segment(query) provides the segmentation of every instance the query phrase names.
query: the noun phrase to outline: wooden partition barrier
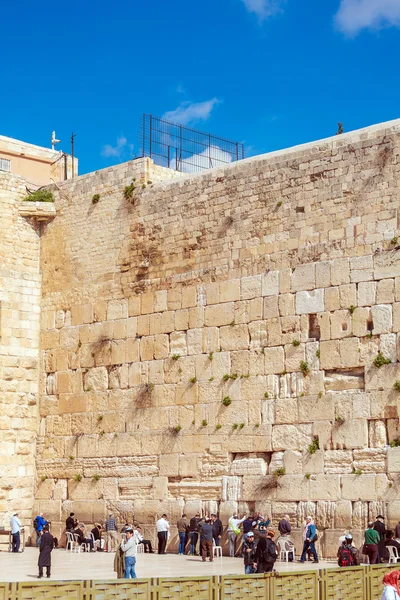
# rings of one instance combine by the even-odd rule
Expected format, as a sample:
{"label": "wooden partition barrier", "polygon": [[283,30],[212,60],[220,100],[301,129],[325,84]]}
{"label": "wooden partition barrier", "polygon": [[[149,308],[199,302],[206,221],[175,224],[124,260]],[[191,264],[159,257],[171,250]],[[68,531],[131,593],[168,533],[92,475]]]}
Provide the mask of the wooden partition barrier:
{"label": "wooden partition barrier", "polygon": [[133,580],[101,580],[0,583],[0,600],[163,600],[242,600],[246,597],[250,600],[379,600],[382,592],[382,578],[385,573],[395,568],[396,565],[378,565],[317,570],[309,570],[261,575],[242,575],[203,577],[139,579]]}

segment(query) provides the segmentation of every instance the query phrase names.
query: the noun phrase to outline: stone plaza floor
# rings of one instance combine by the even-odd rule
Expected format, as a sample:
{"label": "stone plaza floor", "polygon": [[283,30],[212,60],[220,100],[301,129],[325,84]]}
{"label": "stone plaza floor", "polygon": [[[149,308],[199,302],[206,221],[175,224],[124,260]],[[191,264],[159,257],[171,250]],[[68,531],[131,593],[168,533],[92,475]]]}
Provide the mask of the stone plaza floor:
{"label": "stone plaza floor", "polygon": [[[175,554],[162,555],[141,553],[137,555],[136,572],[137,576],[145,578],[158,577],[172,577],[243,574],[243,559],[229,557],[215,558],[213,563],[203,562],[200,557],[186,556],[179,556]],[[114,553],[77,553],[67,552],[64,548],[52,551],[52,566],[51,580],[116,579],[116,574],[113,569]],[[21,581],[29,581],[35,579],[38,573],[37,563],[38,557],[38,550],[28,546],[23,553],[14,554],[6,552],[0,552],[0,581],[6,582]],[[315,568],[314,563],[287,563],[277,561],[274,568],[279,572],[298,571]],[[337,567],[337,561],[321,561],[318,565],[319,569]]]}

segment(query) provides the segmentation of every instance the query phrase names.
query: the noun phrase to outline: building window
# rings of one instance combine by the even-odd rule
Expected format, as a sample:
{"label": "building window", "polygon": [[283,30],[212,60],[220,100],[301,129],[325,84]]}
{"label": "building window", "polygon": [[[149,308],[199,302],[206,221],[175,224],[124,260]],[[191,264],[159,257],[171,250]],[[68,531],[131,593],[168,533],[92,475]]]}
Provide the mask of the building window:
{"label": "building window", "polygon": [[10,172],[11,170],[11,161],[7,159],[1,158],[0,159],[0,170],[3,171]]}

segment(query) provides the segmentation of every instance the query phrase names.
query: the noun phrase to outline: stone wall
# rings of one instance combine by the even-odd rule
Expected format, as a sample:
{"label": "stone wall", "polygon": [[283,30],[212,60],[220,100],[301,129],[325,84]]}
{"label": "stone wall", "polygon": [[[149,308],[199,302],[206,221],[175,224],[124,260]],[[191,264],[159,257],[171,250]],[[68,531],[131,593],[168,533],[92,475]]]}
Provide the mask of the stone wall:
{"label": "stone wall", "polygon": [[38,408],[40,300],[39,247],[39,226],[20,216],[19,207],[22,197],[26,195],[25,181],[20,178],[0,171],[0,222],[1,226],[0,243],[0,525],[7,527],[13,511],[19,511],[20,518],[30,532],[35,480],[35,445],[38,422]]}
{"label": "stone wall", "polygon": [[[381,511],[393,526],[400,517],[400,448],[387,446],[398,438],[400,295],[400,253],[397,247],[399,188],[400,123],[394,122],[296,148],[254,158],[220,169],[161,183],[148,176],[141,159],[60,184],[56,200],[57,216],[43,231],[41,250],[43,280],[41,420],[37,464],[39,479],[36,494],[37,505],[60,527],[71,508],[88,523],[103,517],[112,508],[122,519],[136,517],[151,535],[159,512],[167,512],[173,523],[184,509],[191,516],[197,509],[218,510],[225,523],[233,510],[259,510],[272,516],[274,525],[285,512],[299,528],[306,514],[315,515],[325,554],[331,554],[344,527],[359,533],[369,519]],[[134,177],[135,189],[128,200],[122,192]],[[382,355],[389,363],[377,368],[373,362]],[[92,196],[99,193],[100,201],[92,205]]]}

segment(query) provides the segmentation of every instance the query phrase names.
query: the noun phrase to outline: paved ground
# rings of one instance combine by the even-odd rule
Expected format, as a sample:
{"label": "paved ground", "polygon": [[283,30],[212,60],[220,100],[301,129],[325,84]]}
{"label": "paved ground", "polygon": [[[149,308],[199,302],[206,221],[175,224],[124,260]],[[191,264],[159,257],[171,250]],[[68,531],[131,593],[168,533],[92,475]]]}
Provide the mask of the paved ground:
{"label": "paved ground", "polygon": [[[171,554],[160,556],[156,554],[138,554],[136,572],[139,577],[164,577],[214,575],[243,574],[243,561],[238,558],[216,558],[213,563],[203,563],[200,557],[182,556]],[[76,553],[66,552],[63,548],[52,552],[52,580],[111,579],[117,578],[113,569],[114,553]],[[23,553],[15,554],[0,551],[0,581],[26,581],[33,580],[37,575],[37,569],[38,549],[29,547]],[[284,563],[276,562],[276,571],[291,571],[315,568],[312,563],[302,565],[298,563]],[[319,568],[331,568],[337,566],[334,561],[323,561],[318,564]]]}

